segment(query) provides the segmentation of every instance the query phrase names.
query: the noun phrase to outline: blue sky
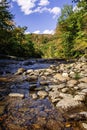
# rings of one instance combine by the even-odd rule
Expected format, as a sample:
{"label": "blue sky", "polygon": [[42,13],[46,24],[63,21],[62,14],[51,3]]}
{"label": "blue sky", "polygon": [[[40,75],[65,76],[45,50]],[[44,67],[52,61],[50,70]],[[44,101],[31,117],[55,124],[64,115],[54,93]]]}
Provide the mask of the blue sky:
{"label": "blue sky", "polygon": [[56,29],[57,20],[61,13],[61,8],[63,8],[63,5],[68,4],[72,4],[72,0],[12,0],[11,7],[12,14],[16,15],[15,16],[14,19],[17,26],[20,25],[21,27],[26,26],[29,28],[26,31],[26,33],[39,33],[43,34],[41,33],[47,34],[54,33],[55,27]]}

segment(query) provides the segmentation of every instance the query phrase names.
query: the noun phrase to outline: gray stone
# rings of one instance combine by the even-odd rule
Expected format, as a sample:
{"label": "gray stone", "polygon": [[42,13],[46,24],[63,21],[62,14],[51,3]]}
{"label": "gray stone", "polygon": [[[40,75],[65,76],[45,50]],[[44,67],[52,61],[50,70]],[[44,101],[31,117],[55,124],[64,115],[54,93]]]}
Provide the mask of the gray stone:
{"label": "gray stone", "polygon": [[60,98],[55,98],[53,99],[51,98],[52,103],[57,103],[62,99]]}
{"label": "gray stone", "polygon": [[27,79],[27,81],[32,82],[34,82],[38,80],[38,76],[32,75],[33,76],[28,76]]}
{"label": "gray stone", "polygon": [[60,84],[58,85],[49,85],[50,88],[52,88],[52,90],[56,90],[61,89],[65,87],[65,84]]}
{"label": "gray stone", "polygon": [[46,69],[46,72],[49,72],[49,74],[53,73],[53,70],[51,69]]}
{"label": "gray stone", "polygon": [[70,71],[69,75],[71,75],[69,76],[73,78],[75,76],[75,72],[71,71]]}
{"label": "gray stone", "polygon": [[75,95],[74,100],[79,101],[84,101],[85,99],[85,95]]}
{"label": "gray stone", "polygon": [[87,77],[84,77],[80,79],[79,82],[83,82],[87,83]]}
{"label": "gray stone", "polygon": [[60,73],[56,73],[58,74],[54,75],[54,78],[62,82],[67,82],[65,81],[69,78],[67,77],[63,77]]}
{"label": "gray stone", "polygon": [[64,93],[66,93],[68,90],[68,88],[63,88],[61,91]]}
{"label": "gray stone", "polygon": [[38,98],[37,94],[33,93],[32,95],[31,93],[31,97],[34,99],[37,99]]}
{"label": "gray stone", "polygon": [[71,108],[74,108],[82,104],[78,101],[74,100],[74,98],[73,97],[69,98],[71,97],[65,97],[65,98],[59,101],[56,105],[57,108],[61,108],[65,110],[67,110]]}
{"label": "gray stone", "polygon": [[87,94],[87,89],[83,89],[82,92]]}
{"label": "gray stone", "polygon": [[85,111],[83,111],[78,114],[84,115],[87,119],[87,112]]}
{"label": "gray stone", "polygon": [[83,128],[86,130],[87,130],[87,123],[82,123]]}
{"label": "gray stone", "polygon": [[9,96],[12,97],[19,97],[23,98],[24,96],[24,94],[16,93],[10,93]]}
{"label": "gray stone", "polygon": [[68,81],[67,84],[69,87],[75,87],[73,86],[77,84],[77,80],[72,79]]}
{"label": "gray stone", "polygon": [[24,68],[19,68],[15,74],[15,75],[19,75],[23,73],[25,70]]}
{"label": "gray stone", "polygon": [[78,84],[78,86],[80,89],[84,89],[87,88],[87,83],[82,83],[82,82]]}
{"label": "gray stone", "polygon": [[59,101],[59,92],[57,91],[53,91],[55,92],[50,91],[49,94],[50,99],[51,97],[52,102]]}
{"label": "gray stone", "polygon": [[78,86],[74,86],[74,89],[77,90],[80,88]]}
{"label": "gray stone", "polygon": [[67,77],[68,79],[68,73],[66,72],[67,73],[63,72],[62,75],[63,77]]}
{"label": "gray stone", "polygon": [[44,98],[49,94],[45,91],[38,91],[37,94],[40,98]]}
{"label": "gray stone", "polygon": [[30,69],[25,72],[28,74],[33,73],[33,71],[34,70]]}
{"label": "gray stone", "polygon": [[71,99],[72,99],[73,96],[71,94],[67,94],[60,92],[59,95],[59,97],[63,98],[67,98],[67,97]]}

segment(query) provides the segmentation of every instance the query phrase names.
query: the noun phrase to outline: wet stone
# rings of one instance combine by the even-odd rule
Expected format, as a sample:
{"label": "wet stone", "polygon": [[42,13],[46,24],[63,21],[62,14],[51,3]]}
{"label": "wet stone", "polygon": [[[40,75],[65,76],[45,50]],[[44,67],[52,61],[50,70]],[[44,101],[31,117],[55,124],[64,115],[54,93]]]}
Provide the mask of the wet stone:
{"label": "wet stone", "polygon": [[30,94],[33,99],[37,99],[38,97],[36,93],[32,93],[34,94]]}
{"label": "wet stone", "polygon": [[9,104],[8,108],[7,109],[7,118],[4,119],[4,123],[2,124],[3,128],[11,130],[29,130],[30,127],[30,130],[58,130],[56,129],[60,130],[64,127],[62,121],[63,123],[63,118],[61,113],[60,111],[55,109],[51,103],[50,103],[48,99],[40,100],[38,100],[36,101],[29,98],[27,99],[19,99],[13,98],[15,99],[11,98],[10,98],[8,102]]}
{"label": "wet stone", "polygon": [[19,68],[15,74],[15,75],[19,75],[23,73],[25,70],[24,68]]}
{"label": "wet stone", "polygon": [[45,91],[38,91],[37,95],[41,98],[44,98],[49,94]]}

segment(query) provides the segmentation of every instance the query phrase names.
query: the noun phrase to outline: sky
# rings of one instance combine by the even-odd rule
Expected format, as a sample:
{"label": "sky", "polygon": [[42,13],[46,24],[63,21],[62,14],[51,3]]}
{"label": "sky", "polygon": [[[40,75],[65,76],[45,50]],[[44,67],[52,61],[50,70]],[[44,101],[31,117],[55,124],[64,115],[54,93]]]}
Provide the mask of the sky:
{"label": "sky", "polygon": [[14,16],[14,20],[16,25],[19,26],[24,27],[22,26],[27,26],[27,28],[26,33],[30,33],[45,34],[53,34],[55,30],[57,24],[58,18],[61,14],[61,8],[63,8],[63,6],[67,4],[70,5],[72,4],[72,0],[11,0],[11,11]]}

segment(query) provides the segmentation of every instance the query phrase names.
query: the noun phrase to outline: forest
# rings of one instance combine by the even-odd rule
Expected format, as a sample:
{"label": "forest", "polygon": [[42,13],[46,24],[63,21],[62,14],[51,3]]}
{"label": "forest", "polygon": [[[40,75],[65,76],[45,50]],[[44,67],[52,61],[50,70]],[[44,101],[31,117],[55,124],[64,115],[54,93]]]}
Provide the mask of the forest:
{"label": "forest", "polygon": [[76,0],[71,1],[74,2],[76,4],[76,8],[72,8],[74,7],[71,5],[64,5],[64,6],[61,10],[61,16],[58,18],[56,27],[55,32],[53,35],[49,34],[32,34],[34,33],[29,34],[25,34],[26,28],[27,30],[26,24],[24,27],[16,26],[15,23],[14,19],[15,15],[10,12],[10,5],[8,1],[6,0],[4,0],[0,2],[0,54],[16,56],[16,57],[33,58],[63,58],[68,59],[73,58],[77,58],[87,54],[87,1],[85,0],[80,0],[82,1]]}

